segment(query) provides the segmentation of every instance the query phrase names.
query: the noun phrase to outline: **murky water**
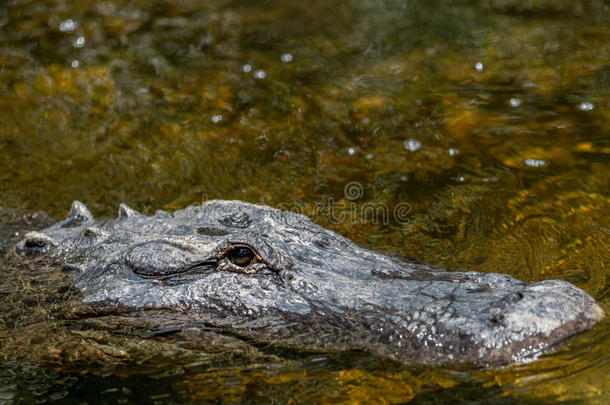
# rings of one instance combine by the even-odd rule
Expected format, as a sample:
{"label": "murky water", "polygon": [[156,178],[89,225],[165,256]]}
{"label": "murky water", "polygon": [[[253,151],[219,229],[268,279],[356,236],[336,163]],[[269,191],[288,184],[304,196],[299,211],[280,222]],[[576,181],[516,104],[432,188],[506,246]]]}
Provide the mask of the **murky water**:
{"label": "murky water", "polygon": [[[519,0],[427,1],[370,0],[326,1],[13,1],[0,3],[0,206],[24,210],[42,210],[60,218],[75,198],[86,203],[97,216],[113,216],[121,201],[147,213],[162,207],[171,210],[212,198],[239,199],[299,210],[321,224],[372,248],[393,251],[447,267],[503,272],[528,281],[561,277],[587,290],[610,313],[610,5],[608,1]],[[130,402],[352,402],[566,402],[608,403],[610,392],[609,320],[576,338],[555,353],[528,364],[490,370],[414,368],[360,355],[292,353],[271,362],[268,352],[258,361],[212,367],[171,360],[172,354],[141,360],[127,341],[111,342],[120,353],[107,354],[108,339],[83,331],[78,337],[105,347],[96,363],[77,349],[69,354],[82,357],[82,368],[37,367],[7,348],[20,342],[52,352],[48,336],[62,336],[72,343],[76,335],[38,321],[24,329],[4,331],[2,355],[10,356],[0,370],[0,401]],[[125,367],[120,359],[131,354],[140,361]],[[166,347],[155,346],[156,353],[174,353]]]}

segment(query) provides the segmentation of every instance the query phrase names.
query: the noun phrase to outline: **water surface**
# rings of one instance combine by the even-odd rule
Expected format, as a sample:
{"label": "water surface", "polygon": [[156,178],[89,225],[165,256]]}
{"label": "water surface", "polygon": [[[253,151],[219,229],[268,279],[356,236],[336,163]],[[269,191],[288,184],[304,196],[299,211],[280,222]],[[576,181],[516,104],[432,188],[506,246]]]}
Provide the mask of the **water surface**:
{"label": "water surface", "polygon": [[[503,272],[528,281],[556,278],[572,281],[592,295],[610,313],[610,191],[610,3],[606,1],[494,0],[409,2],[396,0],[300,1],[13,1],[0,4],[0,206],[23,211],[42,209],[58,219],[65,215],[73,199],[85,202],[98,217],[114,216],[121,201],[149,214],[160,208],[172,210],[213,198],[238,199],[298,210],[321,224],[367,246],[399,253],[448,267]],[[462,401],[606,403],[610,392],[610,330],[608,320],[570,341],[557,352],[530,363],[497,369],[441,369],[415,368],[356,354],[264,353],[260,360],[185,366],[186,360],[172,362],[172,342],[154,341],[148,351],[160,355],[149,360],[126,339],[81,333],[82,342],[115,348],[136,360],[126,363],[118,353],[99,358],[94,366],[80,345],[70,354],[84,358],[81,368],[67,368],[63,362],[37,361],[75,339],[73,325],[50,324],[37,315],[46,304],[35,299],[16,324],[2,331],[4,364],[0,372],[0,401],[62,400],[64,404],[84,401],[201,402],[428,402]],[[32,350],[15,350],[21,343]]]}

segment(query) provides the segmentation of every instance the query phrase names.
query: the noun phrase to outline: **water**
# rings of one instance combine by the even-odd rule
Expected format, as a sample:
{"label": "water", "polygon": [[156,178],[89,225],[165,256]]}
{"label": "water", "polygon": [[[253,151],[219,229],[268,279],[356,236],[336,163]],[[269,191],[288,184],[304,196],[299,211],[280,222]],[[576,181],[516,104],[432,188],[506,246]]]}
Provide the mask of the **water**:
{"label": "water", "polygon": [[[505,272],[523,280],[567,279],[590,293],[609,312],[610,212],[610,3],[606,1],[487,0],[473,1],[287,1],[75,2],[33,0],[4,2],[0,8],[0,206],[24,210],[43,210],[58,218],[65,215],[73,199],[84,201],[98,217],[115,215],[120,201],[149,214],[160,208],[171,210],[212,198],[239,199],[298,210],[325,226],[373,248],[397,252],[446,267]],[[2,330],[2,354],[9,356],[2,367],[0,401],[129,402],[231,401],[270,402],[360,402],[529,401],[607,403],[610,386],[609,324],[607,320],[540,361],[491,370],[414,368],[355,354],[293,354],[227,364],[226,359],[206,366],[184,366],[202,359],[173,357],[172,341],[148,349],[157,356],[144,361],[128,340],[80,334],[78,340],[68,327],[30,319],[39,309],[21,313],[31,327]],[[65,366],[70,341],[83,362]],[[64,360],[54,363],[47,359],[57,346],[64,350]],[[107,354],[93,361],[83,348],[92,346]],[[122,349],[133,361],[108,352],[110,346]],[[20,360],[14,360],[16,342],[23,342]]]}

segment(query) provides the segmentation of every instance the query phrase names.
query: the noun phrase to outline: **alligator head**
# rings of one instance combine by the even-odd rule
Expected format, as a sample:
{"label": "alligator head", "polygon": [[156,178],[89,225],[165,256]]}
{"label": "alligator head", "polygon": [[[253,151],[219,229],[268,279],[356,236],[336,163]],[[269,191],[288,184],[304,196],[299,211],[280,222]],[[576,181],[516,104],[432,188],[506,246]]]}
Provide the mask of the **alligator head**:
{"label": "alligator head", "polygon": [[205,325],[224,329],[265,342],[312,348],[365,350],[407,362],[499,364],[522,360],[592,326],[604,317],[604,312],[590,296],[570,283],[553,280],[527,284],[504,274],[450,271],[419,263],[413,263],[363,248],[333,232],[321,228],[302,215],[238,201],[214,200],[171,213],[159,211],[153,216],[142,215],[122,204],[116,220],[96,221],[82,203],[74,202],[67,218],[40,232],[30,232],[15,248],[25,258],[44,257],[70,271],[85,303],[101,305],[108,310],[168,310]]}

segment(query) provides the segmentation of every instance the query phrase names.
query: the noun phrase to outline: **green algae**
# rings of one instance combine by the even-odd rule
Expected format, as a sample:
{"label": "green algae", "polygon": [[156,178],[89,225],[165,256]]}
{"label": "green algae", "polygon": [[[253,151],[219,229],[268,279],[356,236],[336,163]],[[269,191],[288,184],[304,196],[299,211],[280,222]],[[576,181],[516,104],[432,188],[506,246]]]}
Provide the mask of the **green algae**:
{"label": "green algae", "polygon": [[[501,0],[404,2],[398,1],[299,2],[218,0],[210,2],[101,2],[19,1],[0,7],[0,205],[21,210],[1,219],[8,236],[20,231],[11,224],[26,210],[43,210],[58,218],[65,215],[73,199],[84,201],[98,217],[114,215],[121,201],[149,214],[160,208],[172,210],[213,198],[240,199],[283,207],[307,214],[317,222],[372,248],[387,250],[453,268],[504,272],[525,280],[562,278],[590,292],[609,312],[610,124],[610,4],[606,1]],[[21,263],[3,262],[2,290],[11,296],[2,309],[2,355],[29,360],[63,376],[89,372],[79,380],[83,386],[110,372],[108,390],[128,384],[140,372],[159,376],[167,391],[193,401],[333,402],[431,402],[451,398],[483,401],[574,401],[605,403],[609,391],[608,321],[540,361],[498,370],[414,370],[356,356],[339,356],[315,366],[316,355],[280,356],[229,341],[239,353],[233,358],[224,351],[199,354],[163,337],[143,338],[106,323],[86,331],[61,319],[72,298],[69,280],[52,271],[32,274]],[[361,185],[357,196],[346,194],[350,181]],[[64,401],[81,392],[71,384]],[[53,387],[53,376],[34,379]],[[3,249],[18,238],[9,236],[0,243]],[[185,364],[206,365],[188,369]]]}

